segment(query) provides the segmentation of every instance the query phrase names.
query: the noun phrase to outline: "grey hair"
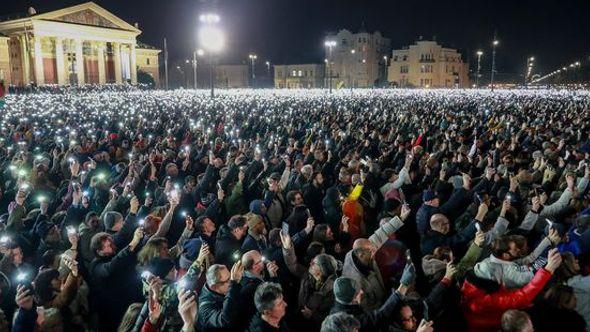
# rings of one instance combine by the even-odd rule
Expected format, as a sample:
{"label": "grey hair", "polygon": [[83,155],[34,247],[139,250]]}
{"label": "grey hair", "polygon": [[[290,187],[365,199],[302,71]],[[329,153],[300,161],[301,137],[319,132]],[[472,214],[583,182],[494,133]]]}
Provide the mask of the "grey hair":
{"label": "grey hair", "polygon": [[257,287],[254,297],[255,306],[259,313],[263,314],[265,311],[269,311],[273,309],[276,300],[282,296],[282,288],[279,283],[265,282]]}
{"label": "grey hair", "polygon": [[352,332],[356,330],[360,329],[360,322],[353,316],[349,314],[342,312],[332,314],[326,317],[321,326],[321,332]]}
{"label": "grey hair", "polygon": [[209,287],[210,287],[218,283],[219,284],[221,271],[224,269],[227,269],[225,265],[219,264],[215,264],[211,266],[207,269],[206,276],[206,282]]}

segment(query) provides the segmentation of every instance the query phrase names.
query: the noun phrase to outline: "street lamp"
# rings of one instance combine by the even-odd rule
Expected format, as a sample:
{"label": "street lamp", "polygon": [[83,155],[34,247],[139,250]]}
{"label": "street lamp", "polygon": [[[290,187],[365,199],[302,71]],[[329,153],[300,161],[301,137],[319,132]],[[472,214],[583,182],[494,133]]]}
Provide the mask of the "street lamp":
{"label": "street lamp", "polygon": [[199,31],[198,36],[203,49],[207,51],[210,60],[209,77],[211,92],[211,98],[214,98],[214,83],[213,72],[214,68],[213,55],[221,51],[223,48],[225,40],[223,31],[216,25],[220,22],[220,17],[216,14],[204,14],[200,16],[200,21],[202,25]]}
{"label": "street lamp", "polygon": [[197,56],[202,56],[204,55],[204,51],[201,49],[197,49],[197,50],[193,52],[193,68],[194,84],[194,88],[196,91],[198,86],[197,79],[197,67],[198,63],[197,62]]}
{"label": "street lamp", "polygon": [[383,56],[384,62],[384,80],[386,84],[387,82],[387,72],[388,62],[388,58],[385,54],[385,56]]}
{"label": "street lamp", "polygon": [[528,58],[527,59],[527,66],[526,70],[525,79],[524,78],[525,85],[529,83],[528,82],[532,74],[533,67],[535,58],[534,57],[530,57]]}
{"label": "street lamp", "polygon": [[267,67],[267,76],[271,77],[270,76],[270,62],[268,61],[266,61],[265,64]]}
{"label": "street lamp", "polygon": [[491,75],[491,82],[490,80],[491,86],[491,91],[495,90],[494,89],[494,77],[496,69],[495,56],[496,58],[496,47],[499,43],[499,41],[495,39],[492,44],[493,44],[492,60]]}
{"label": "street lamp", "polygon": [[476,87],[480,88],[479,87],[479,81],[481,66],[481,58],[483,54],[484,53],[480,50],[478,50],[476,54],[477,54],[477,65],[476,82]]}
{"label": "street lamp", "polygon": [[254,87],[255,77],[255,60],[257,59],[257,55],[255,54],[249,54],[249,58],[251,61],[252,80],[252,84]]}
{"label": "street lamp", "polygon": [[353,65],[353,70],[350,71],[349,77],[349,81],[351,93],[353,92],[354,81],[352,78],[353,73],[356,77],[356,60],[354,54],[355,56],[356,51],[357,50],[353,49],[350,51]]}
{"label": "street lamp", "polygon": [[326,40],[324,44],[328,48],[329,52],[328,62],[329,68],[329,92],[332,93],[332,75],[333,77],[332,70],[332,65],[333,61],[332,56],[332,52],[333,48],[337,45],[335,40]]}

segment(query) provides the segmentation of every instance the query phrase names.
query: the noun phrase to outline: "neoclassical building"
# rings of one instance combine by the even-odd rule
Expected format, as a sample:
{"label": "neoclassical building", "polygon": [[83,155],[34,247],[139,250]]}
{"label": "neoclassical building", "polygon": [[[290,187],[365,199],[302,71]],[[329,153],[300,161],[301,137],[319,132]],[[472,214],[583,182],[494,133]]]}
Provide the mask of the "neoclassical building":
{"label": "neoclassical building", "polygon": [[48,84],[72,84],[137,83],[138,69],[152,76],[157,85],[159,81],[159,67],[158,56],[160,50],[138,42],[136,37],[142,33],[136,26],[129,24],[93,2],[88,2],[82,4],[44,13],[37,13],[30,7],[28,14],[21,17],[9,18],[0,22],[0,79],[17,86],[23,86],[33,82],[39,85]]}

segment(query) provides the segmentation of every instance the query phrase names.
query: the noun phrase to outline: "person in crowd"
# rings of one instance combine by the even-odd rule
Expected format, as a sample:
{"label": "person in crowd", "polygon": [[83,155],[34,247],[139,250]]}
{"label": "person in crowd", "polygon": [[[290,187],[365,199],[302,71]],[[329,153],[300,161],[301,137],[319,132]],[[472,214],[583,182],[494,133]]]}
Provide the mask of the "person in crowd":
{"label": "person in crowd", "polygon": [[328,98],[322,91],[225,91],[213,101],[206,95],[183,90],[156,91],[140,86],[107,84],[62,87],[45,85],[12,94],[5,100],[0,127],[0,268],[0,306],[12,331],[113,331],[117,329],[150,332],[325,330],[396,331],[518,331],[555,329],[557,323],[575,330],[588,329],[588,298],[585,275],[590,244],[590,96],[587,91],[517,90],[505,91],[369,89],[346,95],[336,93]]}
{"label": "person in crowd", "polygon": [[253,317],[248,329],[247,332],[270,332],[275,331],[286,332],[290,330],[283,318],[285,316],[287,304],[284,300],[282,293],[282,289],[279,284],[268,282],[266,282],[258,286],[255,293],[254,298],[255,305],[258,313]]}
{"label": "person in crowd", "polygon": [[237,327],[239,306],[240,302],[239,295],[241,290],[241,286],[240,282],[242,278],[244,269],[242,262],[238,260],[232,267],[231,273],[224,265],[216,264],[212,265],[207,271],[206,276],[206,283],[199,297],[198,319],[197,323],[199,331],[231,331]]}
{"label": "person in crowd", "polygon": [[524,311],[511,309],[506,311],[502,316],[501,326],[502,328],[501,332],[534,332],[534,329],[532,323],[528,314]]}

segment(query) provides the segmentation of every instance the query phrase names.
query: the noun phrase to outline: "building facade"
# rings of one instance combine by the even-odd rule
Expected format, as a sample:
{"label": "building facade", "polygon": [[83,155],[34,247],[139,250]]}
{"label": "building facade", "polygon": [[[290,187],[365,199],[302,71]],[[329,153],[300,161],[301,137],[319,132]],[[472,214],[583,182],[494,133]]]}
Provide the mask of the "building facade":
{"label": "building facade", "polygon": [[[0,34],[8,38],[0,38],[0,43],[5,42],[8,48],[8,59],[1,51],[3,46],[0,46],[0,67],[4,62],[9,62],[9,84],[23,86],[32,83],[39,85],[50,84],[72,84],[137,83],[137,70],[145,70],[152,74],[157,83],[159,79],[157,57],[158,50],[151,48],[144,48],[138,45],[137,36],[142,33],[137,27],[129,24],[91,1],[82,4],[54,11],[37,14],[33,8],[29,9],[28,15],[0,22]],[[138,54],[143,58],[139,60],[151,59],[138,63]]]}
{"label": "building facade", "polygon": [[220,88],[245,88],[249,87],[249,72],[247,64],[226,64],[224,65],[218,65],[215,67],[216,77],[216,86]]}
{"label": "building facade", "polygon": [[443,47],[435,41],[427,41],[419,40],[415,44],[403,49],[393,50],[390,63],[388,70],[388,81],[391,85],[399,87],[447,88],[469,88],[469,67],[468,63],[464,62],[461,55],[457,50]]}
{"label": "building facade", "polygon": [[11,71],[9,59],[9,48],[8,43],[9,39],[7,36],[0,34],[0,82],[6,82],[11,83]]}
{"label": "building facade", "polygon": [[326,75],[328,80],[331,71],[332,81],[332,87],[336,88],[341,87],[354,87],[367,88],[379,86],[386,82],[387,58],[390,51],[390,40],[382,36],[378,31],[371,33],[364,31],[353,33],[348,30],[344,29],[335,34],[327,36],[326,40],[334,41],[336,45],[332,48],[326,47],[325,60],[328,73]]}
{"label": "building facade", "polygon": [[274,65],[274,88],[281,88],[294,89],[303,88],[320,88],[324,87],[324,82],[326,66],[319,64],[294,64],[292,65]]}

